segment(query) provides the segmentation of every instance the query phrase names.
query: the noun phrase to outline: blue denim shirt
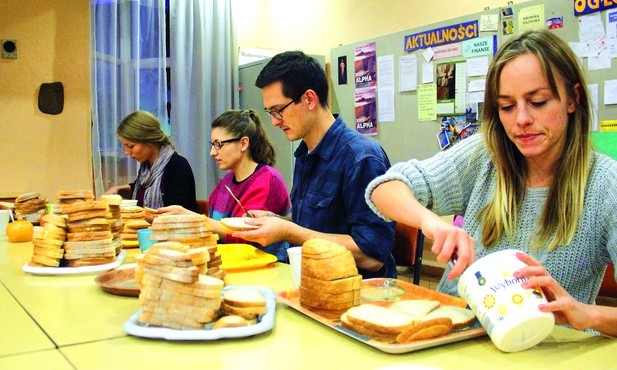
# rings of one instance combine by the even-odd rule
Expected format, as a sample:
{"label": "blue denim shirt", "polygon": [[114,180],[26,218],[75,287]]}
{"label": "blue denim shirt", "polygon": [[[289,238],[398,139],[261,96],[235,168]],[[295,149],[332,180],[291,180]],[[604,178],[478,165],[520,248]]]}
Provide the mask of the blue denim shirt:
{"label": "blue denim shirt", "polygon": [[350,235],[365,254],[384,263],[383,267],[375,272],[358,269],[363,278],[380,277],[396,277],[396,265],[391,253],[394,240],[395,226],[394,222],[387,222],[375,214],[368,206],[364,198],[364,192],[369,182],[376,177],[385,173],[391,164],[385,152],[378,143],[348,128],[339,116],[316,148],[310,154],[305,143],[301,142],[294,154],[296,158],[291,196],[293,222],[303,227],[320,232]]}

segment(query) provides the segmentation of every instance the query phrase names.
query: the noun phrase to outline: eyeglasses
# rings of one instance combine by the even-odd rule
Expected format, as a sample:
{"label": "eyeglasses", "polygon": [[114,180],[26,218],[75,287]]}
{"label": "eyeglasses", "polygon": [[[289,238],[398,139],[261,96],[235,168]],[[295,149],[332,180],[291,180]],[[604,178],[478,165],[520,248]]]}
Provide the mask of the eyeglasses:
{"label": "eyeglasses", "polygon": [[284,110],[293,103],[295,102],[293,100],[291,101],[281,108],[277,110],[270,110],[266,108],[264,108],[265,112],[269,114],[271,116],[279,120],[282,120],[283,118],[282,114],[281,114],[283,111]]}
{"label": "eyeglasses", "polygon": [[218,140],[210,141],[211,146],[217,151],[221,149],[225,143],[239,141],[243,138],[239,137],[237,138],[233,138],[225,140],[220,141]]}

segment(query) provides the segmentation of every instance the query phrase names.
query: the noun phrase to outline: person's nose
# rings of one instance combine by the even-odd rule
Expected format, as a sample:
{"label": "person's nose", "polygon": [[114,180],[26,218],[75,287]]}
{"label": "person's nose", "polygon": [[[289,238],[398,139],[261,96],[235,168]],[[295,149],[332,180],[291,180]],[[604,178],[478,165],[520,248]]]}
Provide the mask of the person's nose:
{"label": "person's nose", "polygon": [[277,127],[281,125],[283,121],[283,119],[280,119],[273,116],[270,116],[271,120],[271,123],[273,127]]}
{"label": "person's nose", "polygon": [[516,116],[516,123],[519,125],[526,125],[532,122],[532,118],[526,103],[518,103],[516,109],[517,109]]}
{"label": "person's nose", "polygon": [[130,156],[131,152],[131,150],[127,148],[124,149],[124,153],[126,156]]}

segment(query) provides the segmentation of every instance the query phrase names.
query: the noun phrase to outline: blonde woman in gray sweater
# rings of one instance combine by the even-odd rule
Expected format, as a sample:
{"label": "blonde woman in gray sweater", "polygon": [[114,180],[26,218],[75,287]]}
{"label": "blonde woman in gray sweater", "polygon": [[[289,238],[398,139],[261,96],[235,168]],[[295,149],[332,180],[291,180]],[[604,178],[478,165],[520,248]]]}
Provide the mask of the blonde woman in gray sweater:
{"label": "blonde woman in gray sweater", "polygon": [[[457,263],[447,269],[437,289],[456,296],[457,277],[476,259],[499,250],[514,248],[526,252],[518,257],[531,265],[515,273],[517,277],[531,277],[524,285],[541,285],[551,302],[541,307],[543,311],[555,312],[558,323],[568,324],[578,329],[590,329],[617,336],[617,308],[601,307],[593,305],[607,264],[617,262],[617,162],[592,150],[589,143],[590,105],[585,82],[576,57],[567,44],[552,33],[546,30],[527,32],[511,39],[502,46],[493,60],[487,76],[482,132],[464,140],[449,149],[423,161],[414,160],[394,165],[386,174],[375,179],[367,188],[366,199],[373,211],[385,218],[420,228],[433,242],[433,250],[438,256],[438,261],[444,263],[457,253]],[[459,228],[445,221],[439,215],[464,215],[463,227]]]}

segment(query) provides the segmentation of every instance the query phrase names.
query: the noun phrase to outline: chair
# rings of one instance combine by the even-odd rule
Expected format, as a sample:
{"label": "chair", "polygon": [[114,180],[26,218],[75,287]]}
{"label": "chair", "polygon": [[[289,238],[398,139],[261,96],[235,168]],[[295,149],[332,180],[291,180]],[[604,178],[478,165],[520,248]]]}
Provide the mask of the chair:
{"label": "chair", "polygon": [[198,199],[197,201],[197,205],[198,213],[203,214],[209,217],[209,200],[207,199]]}
{"label": "chair", "polygon": [[397,266],[403,266],[410,267],[413,271],[413,283],[417,285],[419,284],[422,264],[422,259],[424,240],[424,236],[421,230],[411,226],[400,223],[397,223],[394,243],[392,251]]}
{"label": "chair", "polygon": [[617,283],[615,280],[614,274],[615,272],[613,264],[609,264],[607,267],[598,295],[606,297],[617,298]]}

